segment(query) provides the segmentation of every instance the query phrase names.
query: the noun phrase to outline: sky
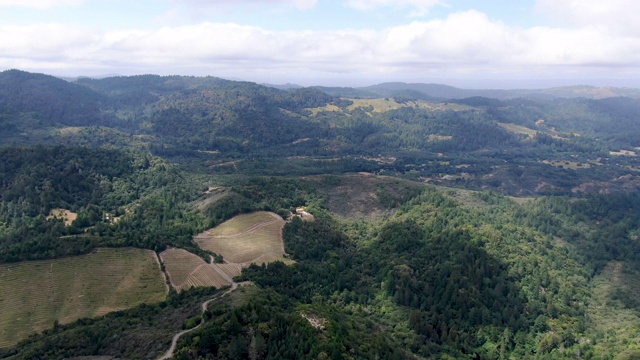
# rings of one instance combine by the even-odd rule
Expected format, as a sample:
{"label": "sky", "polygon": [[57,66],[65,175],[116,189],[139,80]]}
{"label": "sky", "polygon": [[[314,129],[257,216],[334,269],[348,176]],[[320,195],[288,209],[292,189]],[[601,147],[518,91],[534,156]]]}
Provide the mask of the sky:
{"label": "sky", "polygon": [[0,70],[17,69],[66,77],[145,74],[211,76],[273,84],[293,83],[303,85],[362,86],[391,81],[438,83],[470,88],[530,88],[585,84],[590,85],[640,87],[640,2],[633,0],[0,0]]}

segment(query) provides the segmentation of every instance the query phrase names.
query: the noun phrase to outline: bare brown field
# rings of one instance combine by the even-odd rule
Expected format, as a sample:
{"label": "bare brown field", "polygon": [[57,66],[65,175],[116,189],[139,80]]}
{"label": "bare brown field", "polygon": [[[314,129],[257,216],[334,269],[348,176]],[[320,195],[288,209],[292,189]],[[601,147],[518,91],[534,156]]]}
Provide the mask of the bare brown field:
{"label": "bare brown field", "polygon": [[0,347],[10,346],[32,334],[52,327],[55,320],[62,324],[73,322],[79,318],[99,316],[109,312],[130,308],[143,303],[152,303],[161,301],[167,296],[162,274],[153,251],[128,248],[120,249],[100,249],[89,255],[52,260],[24,262],[0,265]]}
{"label": "bare brown field", "polygon": [[65,226],[70,226],[72,222],[76,220],[78,214],[65,209],[52,209],[49,214],[46,218],[48,220],[55,218],[63,219],[65,224]]}
{"label": "bare brown field", "polygon": [[161,253],[160,256],[164,264],[172,286],[178,291],[186,290],[192,287],[197,287],[201,286],[205,287],[214,286],[219,288],[224,286],[231,285],[213,267],[213,265],[207,263],[200,257],[183,249],[172,248]]}
{"label": "bare brown field", "polygon": [[237,264],[264,263],[279,260],[285,261],[282,237],[282,229],[285,223],[278,215],[268,212],[258,212],[240,215],[216,227],[196,236],[195,241],[201,248],[212,251],[223,256],[226,262]]}

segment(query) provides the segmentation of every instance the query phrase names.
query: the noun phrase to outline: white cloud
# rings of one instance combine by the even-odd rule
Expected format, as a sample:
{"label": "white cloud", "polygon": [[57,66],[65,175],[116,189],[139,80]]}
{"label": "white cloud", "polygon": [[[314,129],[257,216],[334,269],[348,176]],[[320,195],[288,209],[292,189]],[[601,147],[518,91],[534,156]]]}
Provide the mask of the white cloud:
{"label": "white cloud", "polygon": [[61,6],[78,5],[84,3],[84,0],[0,0],[0,7],[23,7],[30,8],[45,9],[52,8],[57,6]]}
{"label": "white cloud", "polygon": [[554,0],[537,0],[536,6],[540,10],[549,14],[559,22],[574,26],[582,27],[589,26],[596,26],[611,32],[633,34],[637,36],[640,35],[640,21],[638,21],[638,13],[640,13],[640,2],[633,0],[564,0],[560,1]]}
{"label": "white cloud", "polygon": [[293,3],[296,8],[303,10],[307,10],[312,8],[316,6],[317,0],[294,0]]}
{"label": "white cloud", "polygon": [[347,0],[346,2],[349,7],[360,10],[370,10],[382,7],[409,8],[413,9],[411,15],[418,16],[422,16],[426,14],[429,9],[437,5],[443,5],[442,1],[438,0]]}
{"label": "white cloud", "polygon": [[312,9],[317,5],[317,0],[171,0],[172,6],[168,9],[160,16],[156,17],[155,22],[159,24],[177,24],[192,23],[195,21],[203,21],[207,19],[212,15],[223,16],[236,13],[240,14],[245,13],[257,13],[268,17],[271,13],[289,9],[295,9],[301,11],[307,11]]}
{"label": "white cloud", "polygon": [[55,24],[45,24],[29,26],[0,26],[0,68],[14,67],[35,71],[39,69],[62,69],[73,74],[119,73],[123,74],[144,73],[233,76],[251,80],[292,81],[302,78],[370,77],[403,79],[413,81],[435,76],[444,77],[462,74],[491,77],[495,74],[520,75],[534,78],[567,73],[567,69],[582,69],[583,74],[598,73],[619,74],[623,72],[637,73],[640,62],[640,37],[612,36],[597,26],[566,28],[537,27],[526,29],[516,29],[490,19],[476,10],[452,14],[440,20],[414,22],[381,30],[291,31],[273,31],[230,23],[203,23],[195,25],[167,27],[153,30],[128,29],[115,31],[105,31]]}
{"label": "white cloud", "polygon": [[258,5],[271,4],[280,4],[294,7],[303,10],[314,8],[318,0],[172,0],[176,4],[180,4],[213,7],[221,7],[234,6],[246,4]]}

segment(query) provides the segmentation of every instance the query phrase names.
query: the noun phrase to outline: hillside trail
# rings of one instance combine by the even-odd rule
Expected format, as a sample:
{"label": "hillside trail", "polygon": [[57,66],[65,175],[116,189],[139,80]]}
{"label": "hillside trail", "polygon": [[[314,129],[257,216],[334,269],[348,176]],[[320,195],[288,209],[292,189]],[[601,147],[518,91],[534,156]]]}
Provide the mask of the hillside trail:
{"label": "hillside trail", "polygon": [[[231,284],[231,287],[221,294],[217,294],[212,298],[203,302],[201,306],[201,312],[203,315],[206,311],[209,304],[213,301],[221,298],[225,296],[235,290],[239,287],[251,284],[248,282],[243,282],[239,283],[234,281],[230,276],[222,271],[219,267],[215,266],[213,261],[213,257],[211,255],[210,260],[210,265],[227,281]],[[195,327],[190,329],[184,330],[174,335],[172,339],[171,345],[165,354],[157,359],[160,360],[170,359],[174,354],[177,343],[180,337],[195,330],[199,328],[204,324],[204,320],[200,320],[202,321]]]}

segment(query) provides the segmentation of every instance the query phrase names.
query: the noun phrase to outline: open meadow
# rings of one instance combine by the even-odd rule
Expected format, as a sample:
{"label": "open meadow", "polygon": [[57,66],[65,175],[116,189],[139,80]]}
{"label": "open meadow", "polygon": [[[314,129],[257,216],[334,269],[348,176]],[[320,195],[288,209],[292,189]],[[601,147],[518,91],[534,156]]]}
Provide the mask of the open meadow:
{"label": "open meadow", "polygon": [[268,212],[257,212],[249,214],[243,214],[235,217],[214,228],[196,236],[195,241],[202,248],[223,256],[226,263],[244,264],[255,263],[260,264],[278,260],[284,260],[284,248],[282,238],[282,231],[285,221],[276,214]]}
{"label": "open meadow", "polygon": [[192,287],[197,287],[201,286],[205,287],[214,286],[218,288],[231,284],[214,268],[217,264],[208,264],[200,257],[183,249],[171,248],[161,253],[160,255],[172,285],[178,291],[186,290]]}
{"label": "open meadow", "polygon": [[163,300],[167,294],[164,279],[155,255],[153,251],[129,248],[99,249],[88,255],[53,260],[24,262],[0,265],[0,348],[12,345],[32,334],[52,327],[56,321],[62,324],[69,323],[81,318],[99,316],[114,311],[130,308],[143,303],[155,303]]}

